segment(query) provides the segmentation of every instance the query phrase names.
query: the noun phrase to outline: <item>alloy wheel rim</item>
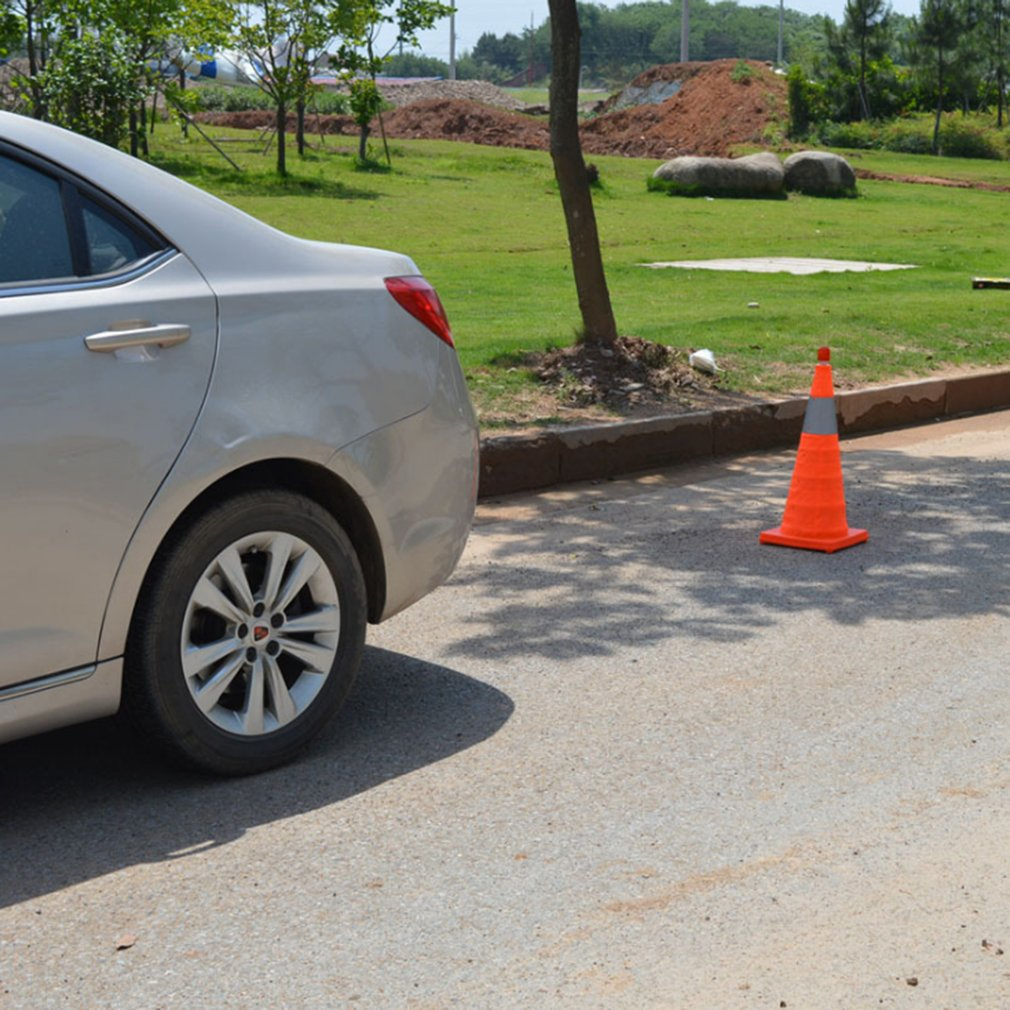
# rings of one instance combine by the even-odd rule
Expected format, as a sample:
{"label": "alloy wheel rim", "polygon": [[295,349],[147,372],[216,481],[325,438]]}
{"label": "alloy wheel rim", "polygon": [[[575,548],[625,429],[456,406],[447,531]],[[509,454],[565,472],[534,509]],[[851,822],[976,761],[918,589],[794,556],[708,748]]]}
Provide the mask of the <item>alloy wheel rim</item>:
{"label": "alloy wheel rim", "polygon": [[264,531],[238,539],[219,553],[196,581],[187,604],[180,640],[182,671],[189,693],[201,714],[220,729],[243,737],[262,737],[289,725],[309,708],[326,682],[335,661],[340,638],[339,594],[333,575],[317,551],[295,535],[279,531]]}

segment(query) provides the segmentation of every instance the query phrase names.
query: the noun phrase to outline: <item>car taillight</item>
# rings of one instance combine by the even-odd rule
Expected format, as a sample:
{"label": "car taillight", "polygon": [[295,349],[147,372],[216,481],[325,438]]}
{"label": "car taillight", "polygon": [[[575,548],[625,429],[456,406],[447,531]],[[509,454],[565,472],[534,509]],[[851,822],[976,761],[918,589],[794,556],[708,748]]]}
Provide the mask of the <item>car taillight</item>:
{"label": "car taillight", "polygon": [[450,347],[455,347],[450,326],[443,306],[434,288],[422,276],[385,277],[385,285],[392,296],[404,309],[423,324]]}

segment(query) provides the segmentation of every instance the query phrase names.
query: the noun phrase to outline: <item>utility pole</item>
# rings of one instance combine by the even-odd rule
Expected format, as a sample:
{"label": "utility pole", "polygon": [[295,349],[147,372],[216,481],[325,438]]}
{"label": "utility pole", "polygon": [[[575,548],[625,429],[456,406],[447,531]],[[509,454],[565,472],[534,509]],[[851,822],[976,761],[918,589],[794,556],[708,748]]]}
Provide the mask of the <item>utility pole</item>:
{"label": "utility pole", "polygon": [[682,0],[682,15],[681,34],[680,61],[683,63],[689,61],[689,0]]}
{"label": "utility pole", "polygon": [[456,58],[455,54],[456,50],[455,11],[454,8],[450,14],[450,38],[449,61],[449,80],[456,80]]}
{"label": "utility pole", "polygon": [[780,0],[779,5],[778,30],[777,47],[777,59],[776,66],[780,68],[784,65],[783,54],[783,37],[784,15],[784,0]]}
{"label": "utility pole", "polygon": [[534,43],[533,39],[534,31],[534,12],[531,12],[530,26],[528,40],[528,58],[527,81],[527,86],[532,86],[534,75],[533,61],[534,57]]}

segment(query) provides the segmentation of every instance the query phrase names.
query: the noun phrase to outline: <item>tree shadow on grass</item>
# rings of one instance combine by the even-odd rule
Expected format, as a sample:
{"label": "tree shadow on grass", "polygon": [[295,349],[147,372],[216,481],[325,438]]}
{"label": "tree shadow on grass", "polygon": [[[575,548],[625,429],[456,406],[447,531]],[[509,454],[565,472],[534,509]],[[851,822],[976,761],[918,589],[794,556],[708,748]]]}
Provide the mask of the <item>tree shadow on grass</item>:
{"label": "tree shadow on grass", "polygon": [[182,858],[235,840],[252,827],[330,806],[382,783],[450,757],[493,736],[510,717],[514,705],[502,692],[457,672],[396,653],[368,647],[359,680],[336,724],[297,763],[246,779],[215,779],[177,770],[143,749],[116,720],[104,720],[5,745],[0,773],[0,907],[11,905],[137,864]]}
{"label": "tree shadow on grass", "polygon": [[675,487],[657,487],[617,500],[601,492],[564,512],[545,507],[543,517],[499,525],[487,566],[465,568],[453,581],[476,601],[450,655],[503,659],[534,655],[555,659],[611,655],[671,639],[741,642],[753,638],[769,627],[812,614],[855,628],[869,620],[912,622],[1010,613],[1010,462],[916,457],[892,451],[861,451],[845,455],[849,524],[870,530],[870,542],[832,555],[758,544],[759,531],[780,524],[793,460],[771,456],[747,463],[745,472],[722,468],[721,479]]}
{"label": "tree shadow on grass", "polygon": [[173,175],[190,183],[232,196],[300,197],[315,196],[341,200],[378,200],[382,194],[376,191],[346,184],[338,180],[318,177],[305,177],[292,174],[282,178],[268,171],[237,171],[225,165],[210,164],[182,156],[160,154],[152,158],[152,163]]}

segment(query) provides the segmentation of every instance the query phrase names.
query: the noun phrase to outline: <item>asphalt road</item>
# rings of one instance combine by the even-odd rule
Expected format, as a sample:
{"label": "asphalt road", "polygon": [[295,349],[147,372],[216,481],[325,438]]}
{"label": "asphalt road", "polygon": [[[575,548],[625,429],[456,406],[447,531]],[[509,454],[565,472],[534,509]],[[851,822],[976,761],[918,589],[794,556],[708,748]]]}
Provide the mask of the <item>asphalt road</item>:
{"label": "asphalt road", "polygon": [[870,530],[870,543],[832,556],[757,545],[758,531],[779,523],[793,458],[787,453],[485,504],[462,567],[448,586],[372,634],[360,681],[340,722],[301,764],[250,780],[215,782],[165,770],[104,722],[0,748],[0,1007],[138,1010],[253,1008],[732,1010],[736,1008],[998,1008],[1010,1005],[1010,683],[1010,414],[998,414],[845,443],[849,520]]}

